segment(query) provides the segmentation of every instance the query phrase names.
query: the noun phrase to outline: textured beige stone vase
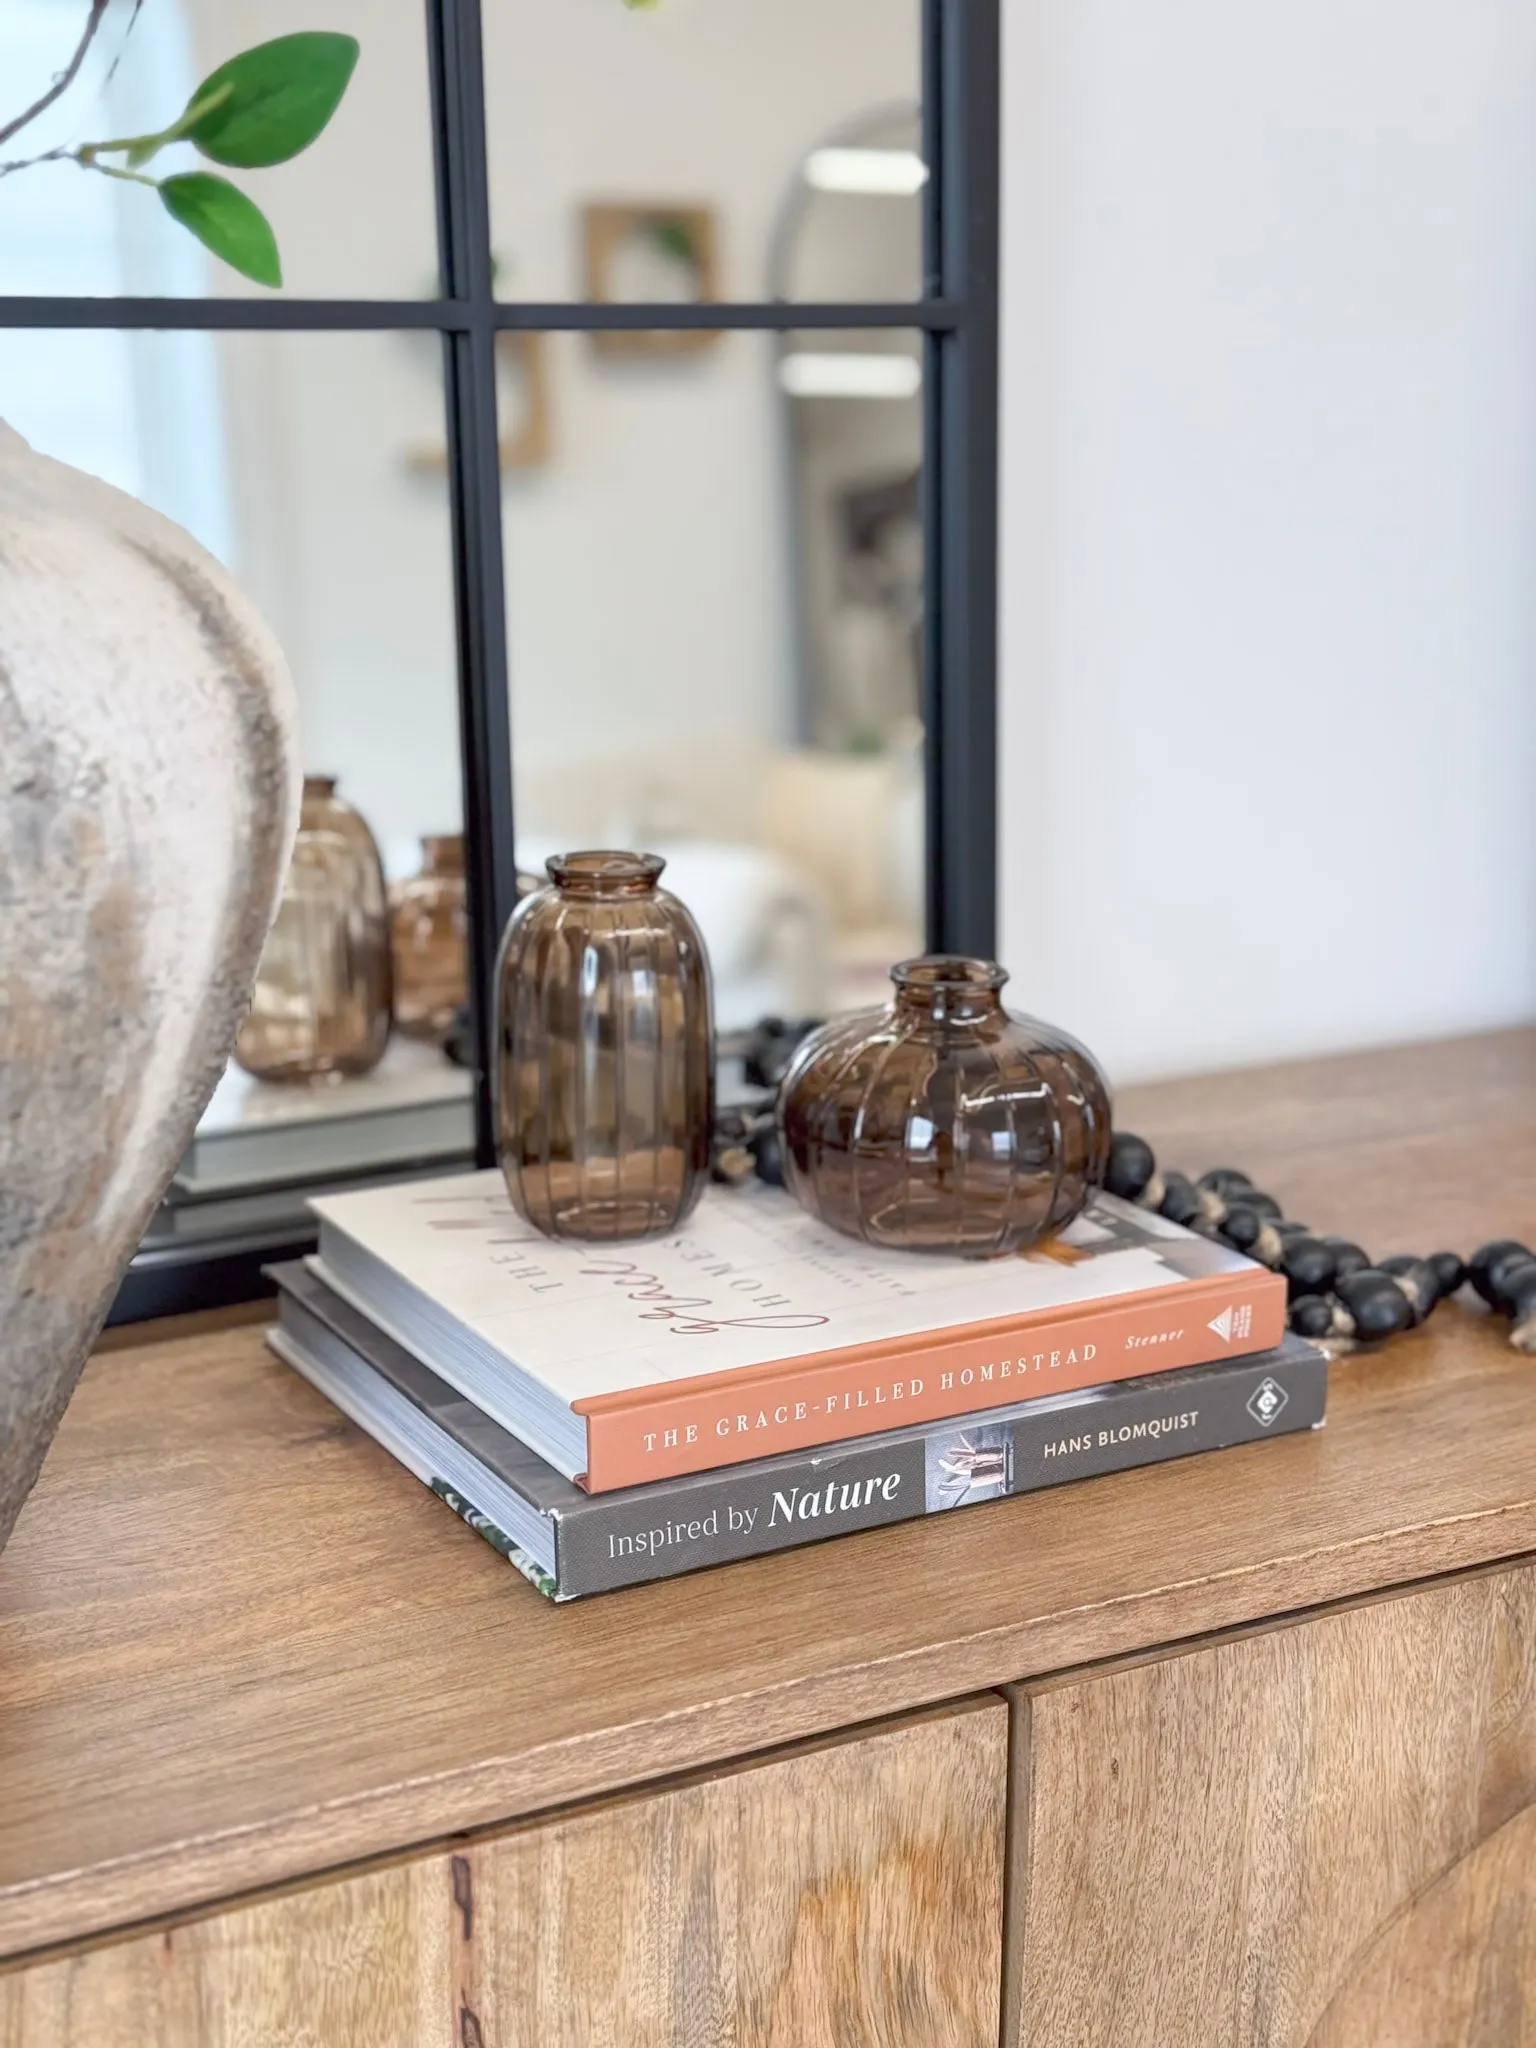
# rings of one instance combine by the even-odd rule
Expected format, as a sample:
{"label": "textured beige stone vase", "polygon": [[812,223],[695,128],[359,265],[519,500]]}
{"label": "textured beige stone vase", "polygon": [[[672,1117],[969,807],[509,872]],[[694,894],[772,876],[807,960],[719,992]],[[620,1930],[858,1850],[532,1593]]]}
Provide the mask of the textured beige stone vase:
{"label": "textured beige stone vase", "polygon": [[221,1072],[245,1010],[295,830],[300,780],[292,687],[277,643],[223,569],[178,527],[106,485],[38,455],[0,423],[0,1546],[8,1537],[121,1277]]}

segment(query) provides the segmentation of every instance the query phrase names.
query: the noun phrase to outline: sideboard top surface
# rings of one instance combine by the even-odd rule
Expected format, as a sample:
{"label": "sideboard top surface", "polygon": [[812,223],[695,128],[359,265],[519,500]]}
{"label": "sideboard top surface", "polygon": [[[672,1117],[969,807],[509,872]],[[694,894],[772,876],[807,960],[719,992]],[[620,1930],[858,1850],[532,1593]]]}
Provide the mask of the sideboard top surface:
{"label": "sideboard top surface", "polygon": [[[1536,1363],[1512,1352],[1492,1318],[1444,1306],[1421,1333],[1337,1368],[1324,1430],[980,1508],[556,1608],[241,1328],[114,1350],[93,1361],[0,1568],[0,1958],[187,1907],[985,1687],[1536,1549]],[[1143,1129],[1174,1164],[1242,1164],[1316,1228],[1345,1230],[1375,1250],[1467,1248],[1495,1233],[1536,1237],[1536,1031],[1168,1083],[1126,1093],[1121,1125]]]}

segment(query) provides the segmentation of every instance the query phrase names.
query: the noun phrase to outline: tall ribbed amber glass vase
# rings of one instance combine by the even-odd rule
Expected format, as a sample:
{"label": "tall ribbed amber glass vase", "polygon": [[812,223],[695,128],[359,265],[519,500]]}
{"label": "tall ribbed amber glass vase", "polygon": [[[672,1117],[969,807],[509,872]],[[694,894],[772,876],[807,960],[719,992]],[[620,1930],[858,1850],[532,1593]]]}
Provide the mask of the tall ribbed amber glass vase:
{"label": "tall ribbed amber glass vase", "polygon": [[499,1158],[513,1205],[532,1225],[553,1238],[631,1240],[674,1229],[691,1212],[708,1182],[714,1095],[713,1019],[708,959],[699,930],[683,904],[657,886],[664,862],[652,855],[593,850],[549,861],[550,886],[520,903],[503,940],[497,980],[497,1114]]}
{"label": "tall ribbed amber glass vase", "polygon": [[994,961],[931,955],[894,967],[895,998],[888,1008],[835,1021],[805,1041],[785,1078],[778,1109],[785,1182],[807,1210],[831,1226],[882,1248],[987,1258],[1016,1251],[1073,1220],[1105,1177],[1111,1133],[1110,1099],[1104,1077],[1088,1050],[1055,1028],[1004,1010],[999,993],[1008,976]]}
{"label": "tall ribbed amber glass vase", "polygon": [[387,1048],[391,1022],[392,980],[387,898],[379,851],[367,824],[354,808],[337,795],[333,777],[304,778],[300,824],[277,915],[260,960],[250,1011],[239,1031],[234,1054],[239,1065],[258,1079],[277,1081],[321,1081],[364,1074],[378,1064]]}

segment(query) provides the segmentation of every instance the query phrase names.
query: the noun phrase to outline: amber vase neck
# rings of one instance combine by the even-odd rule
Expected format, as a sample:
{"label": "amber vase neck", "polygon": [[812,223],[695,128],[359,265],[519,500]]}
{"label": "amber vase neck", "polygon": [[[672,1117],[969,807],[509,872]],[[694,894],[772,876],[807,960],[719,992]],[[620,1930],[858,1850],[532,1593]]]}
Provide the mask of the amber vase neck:
{"label": "amber vase neck", "polygon": [[962,956],[933,955],[903,962],[891,970],[896,990],[895,1004],[899,1013],[919,1015],[935,1023],[974,1022],[1002,1014],[1001,991],[1008,974],[995,962]]}
{"label": "amber vase neck", "polygon": [[656,855],[604,850],[573,853],[552,858],[545,864],[551,880],[562,895],[589,900],[637,899],[653,894],[666,862]]}
{"label": "amber vase neck", "polygon": [[464,872],[464,847],[462,834],[426,836],[422,840],[422,872],[427,875],[440,876],[461,876]]}

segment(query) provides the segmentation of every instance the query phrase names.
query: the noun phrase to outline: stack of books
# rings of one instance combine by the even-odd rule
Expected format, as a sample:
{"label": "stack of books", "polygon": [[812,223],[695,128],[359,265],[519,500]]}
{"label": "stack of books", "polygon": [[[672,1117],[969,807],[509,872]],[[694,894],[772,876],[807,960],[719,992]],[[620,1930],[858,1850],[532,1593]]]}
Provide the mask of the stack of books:
{"label": "stack of books", "polygon": [[677,1235],[638,1244],[551,1243],[520,1220],[494,1171],[348,1193],[317,1201],[319,1254],[272,1269],[282,1297],[271,1347],[462,1516],[548,1596],[560,1601],[1096,1475],[1317,1426],[1325,1415],[1326,1358],[1287,1332],[1284,1277],[1154,1213],[1102,1194],[1061,1237],[1022,1256],[978,1265],[874,1250],[826,1232],[777,1188],[713,1189]]}

